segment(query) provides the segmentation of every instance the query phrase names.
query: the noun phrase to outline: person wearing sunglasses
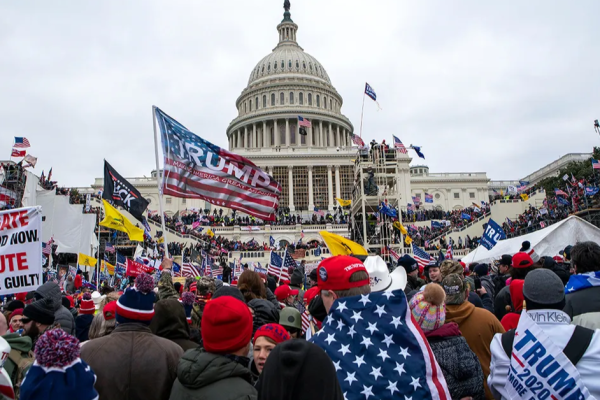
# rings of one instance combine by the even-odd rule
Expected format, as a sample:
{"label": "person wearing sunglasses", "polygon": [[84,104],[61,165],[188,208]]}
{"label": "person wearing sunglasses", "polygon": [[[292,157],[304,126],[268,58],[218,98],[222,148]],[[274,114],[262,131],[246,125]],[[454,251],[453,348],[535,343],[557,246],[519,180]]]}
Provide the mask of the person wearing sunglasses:
{"label": "person wearing sunglasses", "polygon": [[23,316],[21,323],[23,324],[24,334],[28,336],[32,339],[33,349],[39,337],[54,324],[55,318],[53,303],[51,299],[41,299],[27,305],[23,311]]}

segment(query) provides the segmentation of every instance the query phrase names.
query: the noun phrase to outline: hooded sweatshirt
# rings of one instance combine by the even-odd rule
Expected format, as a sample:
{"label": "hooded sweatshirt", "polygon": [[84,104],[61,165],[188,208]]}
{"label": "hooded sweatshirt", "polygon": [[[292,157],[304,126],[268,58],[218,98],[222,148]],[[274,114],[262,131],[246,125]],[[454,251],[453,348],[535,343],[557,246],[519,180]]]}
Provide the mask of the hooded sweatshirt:
{"label": "hooded sweatshirt", "polygon": [[323,350],[315,344],[302,340],[290,340],[276,346],[270,353],[259,380],[256,386],[259,400],[301,400],[305,399],[318,400],[340,400],[344,399],[337,376],[335,368],[331,360]]}
{"label": "hooded sweatshirt", "polygon": [[186,352],[179,361],[177,372],[177,378],[174,383],[171,393],[170,400],[189,400],[194,399],[213,400],[257,400],[257,392],[252,383],[252,377],[250,371],[240,363],[226,356],[205,352],[198,348]]}
{"label": "hooded sweatshirt", "polygon": [[89,340],[89,335],[88,337],[90,327],[92,322],[94,318],[94,314],[82,314],[77,316],[75,320],[76,332],[76,336],[79,341],[82,342]]}
{"label": "hooded sweatshirt", "polygon": [[[7,341],[10,346],[11,350],[16,350],[21,353],[21,357],[28,357],[28,353],[33,350],[32,339],[28,336],[21,336],[17,333],[10,333],[1,337]],[[17,378],[17,365],[9,358],[7,358],[4,367],[14,385]]]}
{"label": "hooded sweatshirt", "polygon": [[501,323],[505,330],[506,331],[516,328],[518,324],[523,307],[524,300],[523,291],[524,280],[518,280],[516,279],[511,281],[509,288],[509,290],[513,305],[512,307],[512,311],[507,314],[502,318]]}
{"label": "hooded sweatshirt", "polygon": [[190,349],[199,347],[198,344],[190,340],[189,326],[187,322],[183,305],[176,299],[171,298],[158,301],[154,306],[155,314],[150,324],[151,331],[156,335],[172,341],[180,346],[184,352]]}
{"label": "hooded sweatshirt", "polygon": [[36,289],[35,293],[36,299],[48,298],[52,300],[52,304],[55,312],[55,324],[60,324],[60,328],[70,335],[75,335],[75,324],[73,316],[69,310],[62,305],[62,295],[59,287],[56,283],[49,281]]}
{"label": "hooded sweatshirt", "polygon": [[473,306],[470,302],[466,301],[459,305],[446,305],[446,323],[455,321],[458,325],[471,350],[475,353],[478,358],[484,374],[484,381],[487,399],[493,399],[492,395],[487,386],[487,378],[490,372],[489,368],[491,360],[490,344],[495,334],[505,332],[502,326],[495,316],[487,310]]}
{"label": "hooded sweatshirt", "polygon": [[279,323],[279,309],[271,302],[267,300],[261,299],[254,299],[246,304],[254,310],[253,327],[253,334],[262,326],[266,324],[273,323]]}

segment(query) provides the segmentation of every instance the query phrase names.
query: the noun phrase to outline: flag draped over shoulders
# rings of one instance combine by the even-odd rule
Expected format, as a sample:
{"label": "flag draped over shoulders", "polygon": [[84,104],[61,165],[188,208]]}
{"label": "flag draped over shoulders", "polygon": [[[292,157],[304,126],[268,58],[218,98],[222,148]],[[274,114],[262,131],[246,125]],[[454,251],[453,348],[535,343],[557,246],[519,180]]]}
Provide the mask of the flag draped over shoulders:
{"label": "flag draped over shoulders", "polygon": [[413,322],[406,298],[402,290],[397,290],[392,292],[377,292],[369,294],[337,299],[324,322],[323,327],[311,340],[325,350],[333,361],[342,390],[347,400],[370,399],[434,399],[451,400],[443,374],[422,332]]}

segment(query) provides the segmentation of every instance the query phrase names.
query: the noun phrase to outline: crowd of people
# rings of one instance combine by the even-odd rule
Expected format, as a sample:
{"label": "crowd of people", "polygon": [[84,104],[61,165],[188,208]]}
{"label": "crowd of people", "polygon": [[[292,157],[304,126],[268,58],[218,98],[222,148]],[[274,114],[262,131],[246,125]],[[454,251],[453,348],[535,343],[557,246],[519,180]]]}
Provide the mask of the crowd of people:
{"label": "crowd of people", "polygon": [[[449,399],[514,399],[515,377],[509,378],[511,361],[523,346],[515,347],[523,317],[546,335],[536,337],[545,347],[553,343],[572,365],[561,363],[563,369],[578,372],[573,384],[556,390],[588,398],[600,396],[600,384],[596,378],[600,359],[600,302],[600,245],[590,241],[568,246],[558,255],[546,255],[534,261],[529,254],[531,245],[525,241],[520,251],[494,262],[466,265],[453,259],[439,260],[423,268],[407,254],[396,263],[402,275],[379,265],[375,257],[358,258],[342,255],[325,258],[317,268],[307,272],[303,264],[292,267],[290,281],[246,269],[231,284],[208,276],[173,282],[173,260],[164,258],[156,277],[142,273],[129,279],[122,291],[103,283],[95,290],[83,284],[81,272],[63,288],[49,280],[34,291],[6,297],[0,319],[0,350],[8,355],[3,366],[14,392],[22,400],[51,398],[114,399],[329,399],[380,398],[435,398],[432,387]],[[410,343],[417,339],[432,352],[437,370],[432,377],[419,367],[423,349]],[[415,324],[416,332],[402,331],[406,325]],[[551,391],[553,384],[539,379]]]}

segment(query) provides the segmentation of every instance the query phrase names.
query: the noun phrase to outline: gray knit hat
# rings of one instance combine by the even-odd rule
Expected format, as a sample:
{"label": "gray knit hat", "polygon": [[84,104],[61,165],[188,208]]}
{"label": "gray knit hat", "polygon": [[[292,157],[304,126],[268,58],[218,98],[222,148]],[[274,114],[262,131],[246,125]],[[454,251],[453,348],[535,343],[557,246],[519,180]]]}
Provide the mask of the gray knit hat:
{"label": "gray knit hat", "polygon": [[526,277],[523,288],[523,294],[525,298],[530,300],[535,303],[545,305],[557,304],[564,300],[565,296],[564,291],[564,286],[560,278],[551,270],[539,268],[529,272]]}

